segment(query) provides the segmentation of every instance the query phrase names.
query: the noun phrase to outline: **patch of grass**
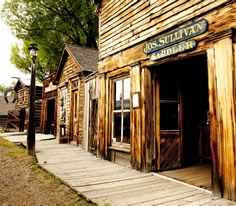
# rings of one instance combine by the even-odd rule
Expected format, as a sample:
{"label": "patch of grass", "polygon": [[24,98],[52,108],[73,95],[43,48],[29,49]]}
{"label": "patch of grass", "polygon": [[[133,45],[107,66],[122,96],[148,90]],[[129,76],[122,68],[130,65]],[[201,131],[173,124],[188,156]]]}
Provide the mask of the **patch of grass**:
{"label": "patch of grass", "polygon": [[17,158],[26,157],[26,153],[25,149],[24,149],[19,146],[17,146],[13,143],[6,140],[1,137],[0,138],[0,146],[2,147],[6,147],[8,148],[8,152],[7,155],[17,159]]}
{"label": "patch of grass", "polygon": [[[27,183],[30,184],[34,182],[36,176],[40,179],[41,183],[39,186],[40,187],[44,186],[54,191],[58,191],[56,193],[64,194],[63,197],[64,198],[61,203],[57,203],[56,202],[58,202],[58,197],[55,197],[55,202],[54,206],[55,205],[62,206],[66,205],[85,206],[96,206],[98,205],[94,204],[88,202],[74,191],[63,183],[63,182],[52,173],[48,171],[46,171],[40,168],[37,163],[36,159],[30,156],[27,156],[25,148],[16,145],[0,137],[0,147],[5,147],[6,149],[6,154],[4,151],[4,155],[12,157],[13,159],[17,159],[17,162],[20,164],[24,162],[24,164],[30,166],[30,168],[32,172],[31,176],[28,178]],[[20,176],[24,175],[25,174],[19,173],[15,175]]]}

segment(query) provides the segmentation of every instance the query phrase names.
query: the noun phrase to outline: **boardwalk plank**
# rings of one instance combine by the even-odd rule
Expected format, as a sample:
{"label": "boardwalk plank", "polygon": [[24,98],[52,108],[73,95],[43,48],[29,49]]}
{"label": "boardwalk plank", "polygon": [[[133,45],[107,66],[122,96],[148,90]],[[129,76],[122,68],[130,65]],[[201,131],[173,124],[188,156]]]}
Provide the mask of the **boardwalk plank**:
{"label": "boardwalk plank", "polygon": [[[206,205],[211,203],[218,204],[235,205],[234,203],[214,196],[201,190],[185,185],[184,185],[161,176],[157,176],[152,173],[142,173],[135,170],[100,159],[90,153],[84,151],[81,147],[77,147],[69,144],[61,145],[55,140],[49,140],[51,141],[36,142],[36,153],[40,166],[53,173],[62,180],[88,199],[101,205],[107,204],[111,205],[119,205],[123,206],[128,205],[181,205],[197,205],[200,203]],[[198,170],[194,170],[194,168],[187,170],[183,170],[174,176],[174,178],[184,178],[190,181],[197,181],[196,172],[204,169],[203,167]],[[200,184],[206,184],[207,176],[198,179]],[[164,174],[168,176],[169,171]]]}

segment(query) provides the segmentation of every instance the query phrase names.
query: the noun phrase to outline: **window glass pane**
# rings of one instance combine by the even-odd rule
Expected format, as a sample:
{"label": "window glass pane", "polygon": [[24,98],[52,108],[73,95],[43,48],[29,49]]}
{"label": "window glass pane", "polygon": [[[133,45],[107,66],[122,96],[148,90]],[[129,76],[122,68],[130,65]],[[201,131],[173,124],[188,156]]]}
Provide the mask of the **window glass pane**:
{"label": "window glass pane", "polygon": [[172,77],[168,76],[161,76],[160,83],[160,100],[169,100],[178,101],[178,81]]}
{"label": "window glass pane", "polygon": [[124,79],[124,101],[123,105],[124,103],[123,108],[126,109],[130,109],[130,78],[126,78],[128,79]]}
{"label": "window glass pane", "polygon": [[113,113],[114,117],[114,126],[113,130],[114,128],[113,142],[121,142],[121,113],[119,112],[117,113]]}
{"label": "window glass pane", "polygon": [[171,104],[161,103],[160,106],[160,130],[177,130],[179,129],[178,124],[178,104]]}
{"label": "window glass pane", "polygon": [[114,85],[114,95],[115,93],[114,98],[115,98],[114,103],[114,109],[116,110],[120,110],[121,108],[122,92],[122,80],[118,80],[120,81],[116,81]]}
{"label": "window glass pane", "polygon": [[130,143],[130,112],[125,112],[123,115],[123,119],[124,117],[123,122],[123,143],[131,144]]}

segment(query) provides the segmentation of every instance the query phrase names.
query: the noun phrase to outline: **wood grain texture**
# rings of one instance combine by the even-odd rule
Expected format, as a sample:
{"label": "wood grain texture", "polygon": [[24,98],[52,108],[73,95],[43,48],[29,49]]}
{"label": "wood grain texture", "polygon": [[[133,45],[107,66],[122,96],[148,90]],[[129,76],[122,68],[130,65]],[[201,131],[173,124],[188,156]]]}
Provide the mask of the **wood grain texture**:
{"label": "wood grain texture", "polygon": [[202,204],[227,205],[236,205],[236,203],[231,201],[216,197],[208,192],[204,191],[166,179],[159,175],[142,173],[120,165],[118,165],[108,161],[104,161],[96,157],[90,153],[84,151],[80,146],[78,147],[72,145],[58,144],[57,140],[51,140],[49,141],[40,141],[36,142],[37,158],[40,166],[54,174],[66,184],[73,188],[76,192],[80,194],[88,200],[99,205],[119,205],[123,206],[130,205],[171,205],[185,204],[192,205],[197,205],[201,201]]}
{"label": "wood grain texture", "polygon": [[103,158],[105,155],[105,126],[106,122],[105,117],[105,101],[106,95],[105,91],[106,87],[106,80],[104,75],[103,75],[99,77],[99,104],[98,109],[99,127],[99,132],[98,130],[99,138],[99,149],[98,153],[99,157]]}
{"label": "wood grain texture", "polygon": [[213,191],[218,194],[226,198],[235,200],[235,137],[236,133],[235,120],[235,109],[234,105],[235,101],[233,88],[235,83],[233,81],[234,77],[233,52],[232,38],[227,38],[217,41],[214,46],[214,47],[208,50],[209,97],[210,107],[210,134],[212,157],[212,169]]}
{"label": "wood grain texture", "polygon": [[155,163],[153,166],[153,160],[155,159],[154,146],[154,137],[153,118],[152,114],[153,109],[152,100],[153,102],[152,93],[152,77],[151,72],[148,68],[143,68],[141,74],[141,93],[142,123],[142,144],[141,142],[142,152],[141,156],[142,158],[142,171],[149,172],[155,169]]}
{"label": "wood grain texture", "polygon": [[[190,14],[181,16],[182,12],[178,14],[181,17],[174,19],[171,21],[161,22],[160,26],[156,25],[156,30],[155,28],[153,32],[149,29],[144,30],[145,33],[143,35],[139,34],[135,35],[139,39],[132,40],[133,37],[121,41],[122,45],[118,45],[116,50],[113,46],[110,52],[106,54],[106,57],[102,57],[102,61],[99,61],[98,70],[101,72],[112,70],[115,68],[121,68],[130,64],[136,63],[140,61],[147,62],[145,65],[150,65],[155,63],[147,61],[149,56],[142,53],[142,48],[144,41],[148,40],[161,35],[167,33],[172,30],[191,23],[190,19],[194,19],[195,21],[201,18],[205,18],[209,23],[209,27],[208,31],[204,34],[194,38],[194,39],[198,41],[198,48],[194,51],[187,53],[190,54],[198,53],[204,50],[210,43],[207,38],[209,36],[220,31],[222,31],[231,27],[236,27],[236,3],[234,3],[214,9],[214,6],[221,5],[222,1],[218,1],[209,3],[209,1],[204,1],[204,4],[208,2],[210,5],[201,7],[195,4],[196,10],[189,8],[188,13]],[[167,61],[167,59],[163,59],[165,60],[158,61],[158,64]],[[178,55],[179,57],[187,55],[182,53],[182,55]],[[159,27],[165,25],[166,23],[167,27]],[[103,47],[102,42],[101,44],[101,50]],[[143,25],[146,25],[145,21]]]}
{"label": "wood grain texture", "polygon": [[[141,107],[137,108],[134,108],[136,109],[131,108],[130,115],[131,119],[130,123],[131,133],[131,163],[133,167],[139,170],[141,170],[142,165],[141,164],[141,156],[142,150],[141,146],[142,142],[142,136],[141,131],[142,133],[141,124],[141,120],[142,122],[141,115]],[[130,73],[131,83],[131,94],[137,92],[141,93],[141,70],[139,65],[134,65],[136,66],[133,66]],[[133,101],[132,96],[132,94],[131,96],[131,101]]]}

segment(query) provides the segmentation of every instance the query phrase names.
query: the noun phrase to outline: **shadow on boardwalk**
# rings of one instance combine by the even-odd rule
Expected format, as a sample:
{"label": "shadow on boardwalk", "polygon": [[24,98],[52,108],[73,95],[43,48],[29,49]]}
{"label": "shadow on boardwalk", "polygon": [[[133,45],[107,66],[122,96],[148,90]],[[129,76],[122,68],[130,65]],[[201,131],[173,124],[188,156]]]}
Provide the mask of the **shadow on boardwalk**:
{"label": "shadow on boardwalk", "polygon": [[144,173],[122,166],[113,163],[108,161],[99,159],[90,153],[84,151],[81,147],[65,144],[59,144],[57,139],[52,140],[36,141],[36,153],[38,160],[38,165],[54,174],[73,189],[83,196],[88,200],[101,205],[118,205],[122,206],[129,205],[174,205],[172,206],[181,205],[236,205],[236,202],[229,201],[215,196],[208,191],[175,181],[153,173]]}

